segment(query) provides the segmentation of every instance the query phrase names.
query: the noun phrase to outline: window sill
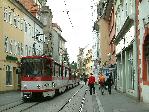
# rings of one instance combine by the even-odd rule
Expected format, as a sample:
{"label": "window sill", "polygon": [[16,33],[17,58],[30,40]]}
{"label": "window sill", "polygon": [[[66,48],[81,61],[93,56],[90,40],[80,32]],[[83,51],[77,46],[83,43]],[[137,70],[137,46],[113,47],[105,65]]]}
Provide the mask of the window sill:
{"label": "window sill", "polygon": [[6,85],[6,87],[13,87],[13,85]]}

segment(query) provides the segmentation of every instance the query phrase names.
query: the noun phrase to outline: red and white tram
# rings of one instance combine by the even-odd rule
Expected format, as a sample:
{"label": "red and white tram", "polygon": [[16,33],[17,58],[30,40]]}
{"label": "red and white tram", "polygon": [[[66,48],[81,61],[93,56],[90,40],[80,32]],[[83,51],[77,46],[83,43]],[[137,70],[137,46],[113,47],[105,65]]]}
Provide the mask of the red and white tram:
{"label": "red and white tram", "polygon": [[60,64],[54,61],[53,58],[46,56],[27,56],[21,58],[20,70],[21,76],[21,95],[24,101],[25,100],[33,98],[45,97],[49,96],[52,97],[57,93],[61,93],[65,91],[65,90],[73,87],[77,85],[78,85],[80,80],[75,76],[73,76],[71,72],[71,68],[62,64]]}

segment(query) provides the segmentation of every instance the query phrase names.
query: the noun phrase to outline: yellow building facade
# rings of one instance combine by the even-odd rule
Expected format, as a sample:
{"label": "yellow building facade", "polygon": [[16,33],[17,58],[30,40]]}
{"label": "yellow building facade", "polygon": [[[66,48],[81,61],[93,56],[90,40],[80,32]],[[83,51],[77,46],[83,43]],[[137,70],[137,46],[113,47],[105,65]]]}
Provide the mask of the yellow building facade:
{"label": "yellow building facade", "polygon": [[0,17],[1,15],[0,22],[0,91],[4,91],[17,90],[18,88],[19,81],[18,74],[16,74],[16,70],[18,66],[18,64],[17,64],[19,59],[23,54],[23,49],[24,33],[23,29],[24,29],[23,25],[24,19],[23,21],[24,14],[18,7],[15,1],[15,3],[14,4],[14,0],[0,0]]}
{"label": "yellow building facade", "polygon": [[90,75],[88,74],[93,73],[93,68],[91,67],[93,67],[92,54],[92,49],[89,49],[86,54],[85,59],[85,64],[86,62],[85,67],[85,74]]}

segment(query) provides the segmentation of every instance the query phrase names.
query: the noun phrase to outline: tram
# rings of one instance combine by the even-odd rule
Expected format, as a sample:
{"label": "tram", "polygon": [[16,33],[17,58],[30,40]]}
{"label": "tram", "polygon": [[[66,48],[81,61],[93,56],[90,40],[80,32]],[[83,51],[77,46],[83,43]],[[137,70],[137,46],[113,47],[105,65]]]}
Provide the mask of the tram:
{"label": "tram", "polygon": [[55,61],[54,60],[52,57],[46,56],[27,56],[21,58],[20,68],[19,72],[21,76],[21,95],[23,100],[25,101],[29,99],[35,98],[52,97],[56,94],[65,92],[66,90],[74,87],[77,85],[79,85],[79,81],[80,81],[78,77],[73,75],[70,67],[63,64],[60,64]]}

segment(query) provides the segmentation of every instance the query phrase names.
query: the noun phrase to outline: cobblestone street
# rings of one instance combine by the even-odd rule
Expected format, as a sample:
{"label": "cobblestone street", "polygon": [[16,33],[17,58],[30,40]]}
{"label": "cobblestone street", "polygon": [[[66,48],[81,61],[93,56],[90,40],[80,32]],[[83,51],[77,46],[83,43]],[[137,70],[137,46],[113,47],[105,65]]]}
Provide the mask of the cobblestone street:
{"label": "cobblestone street", "polygon": [[[110,96],[106,90],[104,95],[101,95],[100,90],[98,90],[98,86],[96,84],[96,94],[92,95],[89,94],[88,86],[82,83],[81,85],[74,88],[60,95],[48,100],[41,102],[38,104],[36,104],[37,102],[24,103],[21,105],[14,107],[10,109],[4,110],[3,109],[10,106],[10,107],[19,101],[20,101],[21,103],[20,92],[15,92],[1,93],[0,96],[0,112],[19,112],[23,111],[28,112],[72,112],[149,112],[149,104],[144,104],[143,102],[139,102],[136,100],[131,98],[120,92],[113,90],[111,95]],[[84,100],[81,99],[85,98],[84,99]],[[76,93],[75,95],[73,94]],[[68,102],[67,104],[65,103]],[[82,86],[83,84],[83,88]]]}

